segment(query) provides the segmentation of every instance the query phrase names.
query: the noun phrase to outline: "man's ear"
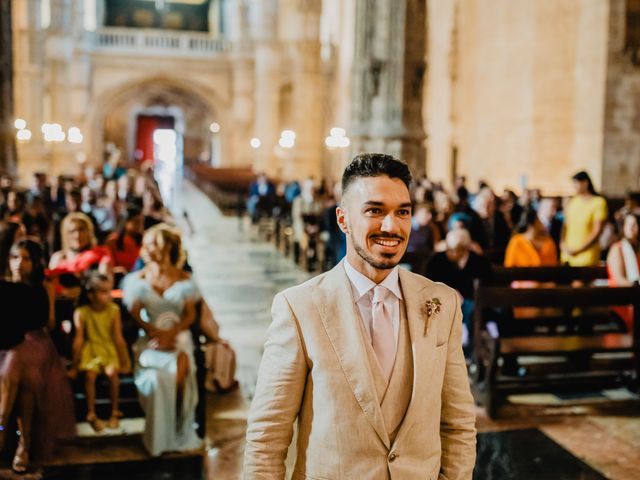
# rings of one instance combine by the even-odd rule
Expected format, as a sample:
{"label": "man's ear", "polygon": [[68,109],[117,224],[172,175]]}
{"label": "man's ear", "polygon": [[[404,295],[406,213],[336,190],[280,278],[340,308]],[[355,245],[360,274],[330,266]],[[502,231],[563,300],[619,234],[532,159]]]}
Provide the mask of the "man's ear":
{"label": "man's ear", "polygon": [[346,234],[348,233],[347,218],[347,213],[343,207],[341,206],[337,206],[336,209],[336,216],[338,225],[342,232]]}

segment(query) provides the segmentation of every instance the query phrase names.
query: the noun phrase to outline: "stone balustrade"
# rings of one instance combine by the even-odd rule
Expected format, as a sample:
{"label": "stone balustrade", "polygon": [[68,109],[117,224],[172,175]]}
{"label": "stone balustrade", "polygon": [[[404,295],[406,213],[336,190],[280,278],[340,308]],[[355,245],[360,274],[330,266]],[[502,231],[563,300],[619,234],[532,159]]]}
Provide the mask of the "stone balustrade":
{"label": "stone balustrade", "polygon": [[147,29],[139,29],[108,27],[103,27],[93,34],[91,41],[94,51],[105,52],[112,52],[119,55],[125,54],[154,55],[198,56],[207,57],[226,52],[229,44],[224,38],[213,38],[206,33]]}

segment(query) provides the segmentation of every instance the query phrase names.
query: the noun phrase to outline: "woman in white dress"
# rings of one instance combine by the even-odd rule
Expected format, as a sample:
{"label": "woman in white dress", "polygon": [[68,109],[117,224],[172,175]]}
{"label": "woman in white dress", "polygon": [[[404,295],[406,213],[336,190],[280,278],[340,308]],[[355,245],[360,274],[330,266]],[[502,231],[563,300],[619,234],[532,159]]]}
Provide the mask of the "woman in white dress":
{"label": "woman in white dress", "polygon": [[148,229],[143,238],[141,253],[145,266],[143,270],[129,274],[123,282],[124,302],[144,333],[134,346],[135,358],[135,382],[146,417],[143,441],[146,448],[154,456],[170,451],[188,450],[200,447],[201,443],[194,428],[196,406],[198,398],[192,336],[189,328],[195,318],[195,303],[200,300],[200,294],[190,275],[182,270],[185,259],[179,232],[166,224],[160,224]]}

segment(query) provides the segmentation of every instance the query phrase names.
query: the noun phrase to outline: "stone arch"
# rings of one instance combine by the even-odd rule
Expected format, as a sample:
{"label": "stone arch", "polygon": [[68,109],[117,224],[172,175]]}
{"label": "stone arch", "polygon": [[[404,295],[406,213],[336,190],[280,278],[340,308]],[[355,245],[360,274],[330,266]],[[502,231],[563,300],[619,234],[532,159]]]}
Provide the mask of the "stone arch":
{"label": "stone arch", "polygon": [[[90,134],[90,139],[87,143],[88,153],[94,153],[94,157],[99,163],[104,150],[103,135],[105,119],[110,110],[121,104],[146,92],[150,87],[171,89],[178,90],[201,103],[216,121],[224,125],[229,125],[231,118],[230,104],[217,92],[213,89],[194,81],[186,80],[170,75],[153,75],[140,78],[130,79],[108,87],[94,97],[92,101],[87,123],[87,130]],[[223,158],[229,158],[230,141],[224,138],[231,129],[229,128],[221,133],[223,137]]]}

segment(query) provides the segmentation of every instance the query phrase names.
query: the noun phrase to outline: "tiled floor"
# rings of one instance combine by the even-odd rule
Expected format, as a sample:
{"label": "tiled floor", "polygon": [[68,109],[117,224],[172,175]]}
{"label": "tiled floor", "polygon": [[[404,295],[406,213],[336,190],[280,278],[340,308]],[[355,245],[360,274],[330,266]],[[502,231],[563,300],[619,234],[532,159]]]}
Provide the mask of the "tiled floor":
{"label": "tiled floor", "polygon": [[[189,231],[182,212],[186,211],[193,227],[193,233],[185,235],[185,242],[196,278],[221,327],[221,336],[229,340],[237,353],[240,390],[224,395],[211,395],[208,400],[208,424],[202,478],[221,480],[235,480],[240,478],[248,406],[252,396],[262,349],[270,319],[270,305],[274,294],[283,288],[303,281],[309,276],[300,270],[288,259],[282,257],[271,244],[261,241],[246,224],[234,218],[223,217],[205,195],[186,182],[176,205],[177,218],[183,223],[184,231]],[[542,437],[539,455],[530,454],[544,463],[550,458],[562,463],[563,475],[531,478],[601,478],[581,466],[580,460],[607,478],[626,480],[637,477],[640,466],[640,413],[637,402],[622,401],[617,403],[598,401],[564,402],[553,396],[530,396],[520,399],[521,404],[504,407],[499,421],[488,419],[483,409],[478,408],[478,431],[486,434],[481,443],[502,451],[501,464],[485,464],[481,466],[488,478],[517,478],[504,473],[527,465],[528,456],[508,466],[513,456],[507,452],[532,430]],[[149,460],[140,444],[140,425],[135,421],[126,427],[134,434],[115,438],[95,438],[78,442],[62,450],[55,463],[59,465],[70,463],[144,461]],[[82,478],[94,480],[103,474],[84,469]],[[12,478],[6,470],[0,469],[0,478]],[[127,474],[118,473],[119,480],[129,480]],[[174,468],[170,457],[166,468]],[[34,480],[42,477],[32,474]]]}

